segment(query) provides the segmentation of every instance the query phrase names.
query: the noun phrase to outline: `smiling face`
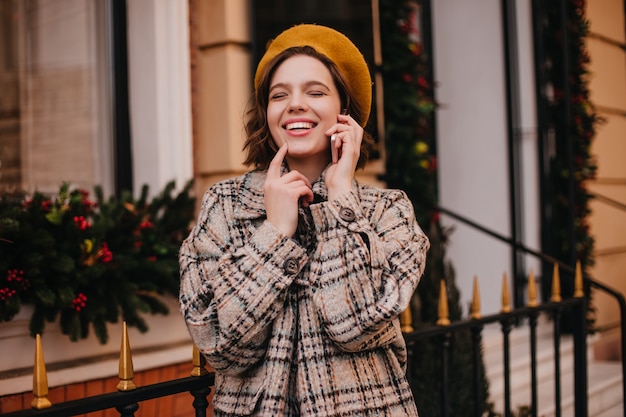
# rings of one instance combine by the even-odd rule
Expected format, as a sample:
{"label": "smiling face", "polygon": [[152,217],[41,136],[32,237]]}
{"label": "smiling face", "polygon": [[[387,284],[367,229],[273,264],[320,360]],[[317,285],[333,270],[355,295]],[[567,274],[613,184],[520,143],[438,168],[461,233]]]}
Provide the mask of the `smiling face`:
{"label": "smiling face", "polygon": [[286,158],[291,169],[300,169],[303,165],[310,169],[319,169],[319,173],[330,161],[329,138],[324,132],[336,124],[341,104],[340,96],[329,70],[319,59],[304,55],[296,55],[285,60],[276,69],[270,81],[267,110],[267,121],[272,138],[278,147],[288,142],[288,154]]}

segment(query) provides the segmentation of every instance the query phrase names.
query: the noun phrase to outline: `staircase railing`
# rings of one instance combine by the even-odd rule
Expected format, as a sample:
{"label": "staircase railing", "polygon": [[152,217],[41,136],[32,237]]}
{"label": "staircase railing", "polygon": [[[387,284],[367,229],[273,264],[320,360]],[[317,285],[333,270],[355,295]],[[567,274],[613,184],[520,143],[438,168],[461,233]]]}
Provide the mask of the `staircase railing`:
{"label": "staircase railing", "polygon": [[[562,304],[548,303],[530,310],[526,308],[521,308],[507,314],[490,316],[477,321],[453,323],[450,327],[441,329],[419,329],[406,338],[415,340],[434,334],[447,334],[455,328],[464,328],[479,329],[486,323],[496,322],[509,317],[528,317],[532,325],[532,315],[539,311],[549,311],[555,309],[561,312],[564,305],[572,302],[577,315],[582,314],[575,309],[581,309],[580,301],[567,300]],[[563,271],[570,272],[573,276],[576,272],[575,268],[539,251],[530,248],[471,220],[445,207],[437,206],[436,210],[484,233],[496,239],[506,243],[525,253],[558,266]],[[585,285],[603,292],[616,300],[619,306],[620,315],[621,347],[622,397],[626,399],[626,300],[623,294],[607,285],[595,280],[587,274],[581,274]],[[576,416],[586,416],[587,401],[586,388],[587,383],[586,364],[586,354],[583,350],[582,356],[575,360],[576,390],[582,390],[576,393]],[[582,348],[577,343],[586,345],[586,332],[587,322],[584,314],[576,323],[573,335],[575,340],[574,345],[575,351]],[[555,348],[560,335],[560,329],[555,328]],[[505,400],[509,401],[510,396],[505,388]],[[559,363],[558,351],[555,351],[555,362]],[[532,389],[536,389],[536,381],[532,381]],[[626,402],[624,402],[624,414],[626,417]],[[554,320],[555,327],[559,324],[559,320]],[[507,406],[505,413],[511,413]],[[582,370],[583,362],[586,369]],[[533,365],[532,373],[536,371]],[[503,335],[506,330],[503,326]],[[530,340],[533,344],[537,341]],[[533,399],[536,400],[536,393]]]}
{"label": "staircase railing", "polygon": [[[483,409],[486,402],[481,391],[481,353],[482,331],[485,325],[500,322],[503,339],[504,396],[504,417],[512,417],[511,401],[510,348],[510,331],[523,319],[527,319],[530,333],[530,356],[531,378],[529,382],[531,390],[530,409],[532,417],[538,416],[537,370],[537,326],[539,314],[546,312],[552,314],[554,329],[553,334],[555,379],[554,384],[555,396],[554,401],[555,413],[557,417],[561,416],[561,382],[560,377],[561,367],[559,354],[561,341],[560,316],[564,310],[570,308],[574,313],[576,323],[574,336],[574,373],[575,377],[574,398],[575,417],[588,417],[587,380],[587,352],[585,318],[586,302],[583,296],[566,300],[546,303],[533,307],[519,308],[511,311],[469,320],[459,321],[446,325],[423,327],[405,335],[409,352],[408,374],[413,371],[412,363],[416,360],[413,351],[419,342],[429,338],[438,338],[440,357],[430,359],[437,360],[440,367],[440,407],[442,417],[458,415],[461,410],[451,410],[449,399],[449,379],[450,340],[455,332],[470,331],[472,340],[473,404],[465,404],[466,409],[472,408],[474,417],[484,416],[487,410]],[[418,374],[408,376],[418,378]]]}

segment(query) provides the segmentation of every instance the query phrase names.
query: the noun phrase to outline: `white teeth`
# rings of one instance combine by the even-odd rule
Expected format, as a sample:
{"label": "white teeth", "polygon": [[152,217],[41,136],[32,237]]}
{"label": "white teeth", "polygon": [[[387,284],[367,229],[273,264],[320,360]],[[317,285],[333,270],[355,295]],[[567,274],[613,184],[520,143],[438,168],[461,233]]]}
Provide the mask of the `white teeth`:
{"label": "white teeth", "polygon": [[285,126],[287,130],[300,129],[309,129],[314,127],[314,124],[310,122],[293,122],[295,123],[290,123]]}

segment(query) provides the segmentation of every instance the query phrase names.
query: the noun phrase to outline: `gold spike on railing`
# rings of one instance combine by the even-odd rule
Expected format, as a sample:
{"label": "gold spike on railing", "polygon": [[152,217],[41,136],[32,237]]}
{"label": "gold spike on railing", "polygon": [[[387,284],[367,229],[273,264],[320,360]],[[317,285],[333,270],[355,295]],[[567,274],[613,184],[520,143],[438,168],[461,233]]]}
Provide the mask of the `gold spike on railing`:
{"label": "gold spike on railing", "polygon": [[412,325],[412,315],[411,308],[410,304],[409,304],[406,309],[401,312],[400,317],[401,331],[404,333],[411,333],[415,330],[414,329]]}
{"label": "gold spike on railing", "polygon": [[191,372],[191,376],[197,377],[206,375],[210,372],[205,368],[206,364],[206,360],[204,356],[200,352],[196,345],[194,343],[192,353],[192,360],[193,368]]}
{"label": "gold spike on railing", "polygon": [[527,307],[536,307],[539,305],[537,297],[536,282],[534,272],[531,267],[528,279],[528,298]]}
{"label": "gold spike on railing", "polygon": [[560,278],[558,265],[559,264],[555,263],[553,268],[552,287],[551,301],[554,302],[561,302],[562,300],[561,295],[561,291]]}
{"label": "gold spike on railing", "polygon": [[446,326],[450,325],[448,304],[446,286],[445,281],[443,278],[440,282],[439,302],[438,309],[438,319],[436,324],[440,326]]}
{"label": "gold spike on railing", "polygon": [[508,313],[512,311],[510,301],[510,297],[508,285],[508,281],[506,272],[503,273],[502,286],[502,302],[501,313]]}
{"label": "gold spike on railing", "polygon": [[479,291],[478,286],[478,281],[477,276],[474,276],[473,287],[473,293],[470,312],[470,319],[480,319],[481,317],[480,308],[481,310],[481,304]]}
{"label": "gold spike on railing", "polygon": [[35,353],[33,375],[33,390],[34,398],[31,403],[31,407],[35,409],[42,409],[51,407],[51,403],[47,397],[48,393],[48,385],[46,368],[43,353],[41,338],[39,334],[36,335]]}
{"label": "gold spike on railing", "polygon": [[579,259],[576,263],[575,275],[574,284],[574,297],[577,298],[583,298],[584,296],[583,281],[582,270],[581,265]]}
{"label": "gold spike on railing", "polygon": [[127,323],[123,322],[123,330],[120,353],[119,366],[119,371],[118,375],[120,380],[117,386],[117,391],[130,391],[136,389],[136,386],[133,381],[134,372],[127,327]]}

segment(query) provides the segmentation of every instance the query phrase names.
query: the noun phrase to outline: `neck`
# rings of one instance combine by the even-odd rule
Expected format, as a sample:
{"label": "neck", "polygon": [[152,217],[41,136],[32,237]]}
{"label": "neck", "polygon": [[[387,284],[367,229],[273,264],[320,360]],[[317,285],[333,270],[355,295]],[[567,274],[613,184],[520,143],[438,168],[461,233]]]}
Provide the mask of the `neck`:
{"label": "neck", "polygon": [[311,183],[317,180],[330,161],[328,157],[312,159],[311,158],[303,159],[291,158],[287,158],[287,161],[289,169],[297,171],[308,178]]}

